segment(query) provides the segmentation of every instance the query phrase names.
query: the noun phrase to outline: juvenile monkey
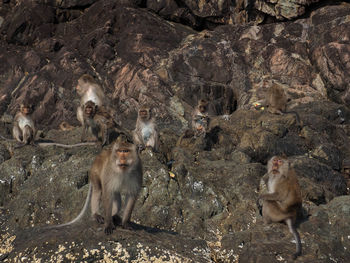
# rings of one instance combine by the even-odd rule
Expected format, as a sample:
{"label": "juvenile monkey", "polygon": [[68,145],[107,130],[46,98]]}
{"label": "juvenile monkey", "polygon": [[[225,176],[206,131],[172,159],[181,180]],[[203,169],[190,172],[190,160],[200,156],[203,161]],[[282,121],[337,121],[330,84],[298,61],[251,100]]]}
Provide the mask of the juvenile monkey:
{"label": "juvenile monkey", "polygon": [[[119,136],[110,149],[104,150],[96,157],[90,170],[90,182],[88,194],[83,207],[78,216],[69,222],[64,224],[48,227],[49,229],[58,228],[71,225],[79,221],[84,215],[87,209],[90,198],[91,196],[91,205],[92,217],[105,226],[104,231],[107,235],[111,234],[115,228],[115,222],[119,221],[118,213],[121,207],[121,194],[125,195],[125,206],[121,222],[122,228],[130,228],[129,223],[132,211],[142,184],[142,179],[143,175],[142,168],[142,164],[135,145],[129,142],[125,135]],[[102,204],[104,211],[104,216],[100,215],[99,209]]]}
{"label": "juvenile monkey", "polygon": [[209,119],[208,106],[209,104],[207,100],[203,99],[202,99],[198,101],[198,105],[195,108],[192,113],[192,128],[195,134],[195,136],[199,136],[206,133],[208,131],[210,118]]}
{"label": "juvenile monkey", "polygon": [[266,96],[266,103],[268,106],[268,110],[270,113],[282,115],[286,110],[287,101],[287,97],[282,87],[276,84],[274,84],[268,88]]}
{"label": "juvenile monkey", "polygon": [[302,203],[300,187],[296,176],[294,170],[290,168],[290,164],[287,158],[279,156],[273,156],[268,163],[268,176],[266,184],[268,193],[263,194],[259,197],[263,200],[262,207],[262,214],[264,222],[268,224],[272,222],[280,222],[284,221],[288,226],[289,230],[293,235],[296,242],[296,252],[293,256],[294,259],[301,255],[302,248],[299,233],[297,232],[295,224],[298,212],[301,209]]}
{"label": "juvenile monkey", "polygon": [[291,113],[295,115],[298,126],[302,126],[299,115],[298,113],[294,111],[290,111],[286,112],[286,109],[288,100],[283,88],[277,84],[273,84],[273,85],[269,87],[266,93],[265,103],[268,108],[267,108],[270,113],[282,115],[286,113]]}
{"label": "juvenile monkey", "polygon": [[22,103],[20,106],[20,111],[15,115],[12,133],[13,131],[13,137],[19,142],[25,144],[23,145],[29,144],[33,144],[35,138],[36,132],[35,128],[34,123],[30,115],[32,112],[32,105],[28,103]]}
{"label": "juvenile monkey", "polygon": [[77,87],[76,85],[76,90],[78,94],[81,98],[80,105],[77,109],[77,118],[82,125],[84,125],[84,119],[83,106],[84,106],[86,102],[90,101],[94,102],[97,106],[101,106],[104,105],[105,101],[105,95],[103,91],[101,86],[97,83],[93,77],[87,74],[83,74],[78,80]]}
{"label": "juvenile monkey", "polygon": [[[127,228],[136,199],[142,184],[142,165],[135,145],[127,141],[126,136],[123,135],[118,137],[118,138],[111,149],[103,151],[101,154],[97,156],[90,171],[90,180],[92,187],[92,195],[91,206],[92,216],[100,223],[104,223],[105,228],[104,230],[106,234],[111,234],[115,227],[113,222],[117,216],[121,206],[121,194],[126,194],[126,199],[125,200],[126,204],[122,218],[122,227]],[[100,201],[101,197],[104,210],[104,218],[99,213]]]}
{"label": "juvenile monkey", "polygon": [[158,151],[159,147],[159,142],[158,133],[156,127],[155,120],[152,116],[151,109],[147,106],[143,106],[139,109],[138,114],[138,118],[137,118],[135,130],[133,132],[133,138],[134,142],[139,148],[150,147],[155,151]]}
{"label": "juvenile monkey", "polygon": [[121,133],[127,134],[127,132],[116,123],[113,119],[109,112],[102,106],[98,106],[92,101],[87,101],[83,106],[84,126],[81,138],[82,142],[86,141],[86,136],[89,129],[90,129],[92,133],[97,139],[101,138],[102,144],[103,145],[109,144],[109,137],[110,133],[114,130],[120,134]]}

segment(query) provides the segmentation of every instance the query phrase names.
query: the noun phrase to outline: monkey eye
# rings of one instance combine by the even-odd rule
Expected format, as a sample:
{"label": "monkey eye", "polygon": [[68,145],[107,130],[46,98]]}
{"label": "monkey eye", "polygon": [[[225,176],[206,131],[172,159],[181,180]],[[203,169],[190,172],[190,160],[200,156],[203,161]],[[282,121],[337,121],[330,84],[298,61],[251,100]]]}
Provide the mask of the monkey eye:
{"label": "monkey eye", "polygon": [[119,149],[121,150],[116,150],[118,151],[116,152],[125,153],[131,152],[127,149]]}
{"label": "monkey eye", "polygon": [[277,160],[279,164],[282,164],[284,162],[280,159]]}

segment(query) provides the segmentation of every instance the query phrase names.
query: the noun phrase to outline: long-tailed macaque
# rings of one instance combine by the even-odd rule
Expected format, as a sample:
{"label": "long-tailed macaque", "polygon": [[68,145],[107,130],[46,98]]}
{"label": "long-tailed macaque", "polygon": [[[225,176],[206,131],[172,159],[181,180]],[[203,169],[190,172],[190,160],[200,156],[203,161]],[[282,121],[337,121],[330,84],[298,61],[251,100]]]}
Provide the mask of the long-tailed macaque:
{"label": "long-tailed macaque", "polygon": [[102,145],[103,146],[109,143],[110,132],[114,131],[118,133],[118,135],[122,133],[128,137],[128,132],[117,124],[114,120],[109,112],[105,107],[96,105],[93,101],[87,101],[83,106],[84,127],[81,138],[82,142],[86,141],[86,137],[90,128],[92,134],[94,135],[97,140],[101,139]]}
{"label": "long-tailed macaque", "polygon": [[78,80],[77,87],[76,85],[76,90],[78,94],[81,98],[80,104],[77,109],[77,118],[82,125],[84,125],[84,119],[83,106],[84,106],[86,102],[90,101],[94,102],[97,106],[101,106],[105,104],[105,95],[103,91],[101,86],[97,83],[93,77],[87,74],[83,74]]}
{"label": "long-tailed macaque", "polygon": [[263,194],[259,197],[263,200],[262,207],[262,214],[264,223],[280,222],[284,221],[288,226],[289,230],[293,235],[296,242],[296,253],[293,255],[294,259],[300,255],[302,250],[300,238],[299,234],[296,229],[295,222],[302,205],[302,201],[300,187],[296,176],[294,170],[290,168],[290,164],[287,158],[279,156],[273,156],[268,163],[268,176],[266,184],[268,193]]}
{"label": "long-tailed macaque", "polygon": [[[126,194],[126,204],[122,218],[122,227],[127,228],[136,199],[142,184],[142,165],[135,145],[127,141],[126,136],[123,135],[118,137],[118,138],[111,149],[103,151],[96,158],[90,171],[90,181],[92,185],[92,195],[91,206],[92,216],[100,223],[104,223],[105,228],[104,230],[106,234],[111,234],[115,227],[113,222],[116,217],[121,207],[121,194]],[[99,212],[100,202],[101,197],[104,210],[104,217],[101,216]]]}
{"label": "long-tailed macaque", "polygon": [[138,112],[138,118],[137,118],[135,130],[133,132],[133,139],[135,144],[141,149],[142,149],[146,147],[151,147],[153,151],[158,151],[159,147],[159,142],[158,133],[156,127],[155,119],[152,116],[152,115],[150,107],[146,106],[141,106]]}
{"label": "long-tailed macaque", "polygon": [[268,110],[270,113],[277,114],[281,114],[285,113],[286,109],[287,101],[287,97],[282,87],[276,84],[274,84],[268,88],[266,96],[266,103],[268,106]]}
{"label": "long-tailed macaque", "polygon": [[199,136],[206,133],[208,131],[210,118],[209,119],[208,106],[208,101],[204,99],[198,100],[198,104],[195,108],[192,113],[192,128],[195,134],[195,136]]}
{"label": "long-tailed macaque", "polygon": [[13,137],[19,142],[23,143],[24,145],[29,144],[33,144],[35,139],[36,131],[35,127],[34,122],[30,115],[32,112],[32,105],[28,103],[22,103],[20,106],[20,111],[15,115],[12,133],[13,131]]}
{"label": "long-tailed macaque", "polygon": [[265,103],[269,112],[275,114],[279,114],[281,115],[290,113],[295,115],[295,116],[298,126],[302,127],[302,124],[298,113],[294,111],[286,111],[287,105],[288,100],[284,90],[281,86],[274,83],[267,90],[265,97]]}
{"label": "long-tailed macaque", "polygon": [[[120,135],[111,148],[104,150],[96,157],[90,170],[90,184],[88,193],[83,207],[78,216],[69,222],[59,225],[49,226],[48,229],[53,229],[71,225],[79,221],[84,215],[87,209],[90,198],[91,196],[91,205],[92,217],[105,226],[104,231],[107,235],[111,234],[120,220],[118,213],[121,208],[121,194],[125,195],[125,206],[120,225],[124,228],[130,228],[129,223],[131,215],[133,209],[139,192],[141,188],[143,179],[142,164],[135,145],[129,142],[125,135]],[[101,204],[104,210],[104,216],[99,213]]]}

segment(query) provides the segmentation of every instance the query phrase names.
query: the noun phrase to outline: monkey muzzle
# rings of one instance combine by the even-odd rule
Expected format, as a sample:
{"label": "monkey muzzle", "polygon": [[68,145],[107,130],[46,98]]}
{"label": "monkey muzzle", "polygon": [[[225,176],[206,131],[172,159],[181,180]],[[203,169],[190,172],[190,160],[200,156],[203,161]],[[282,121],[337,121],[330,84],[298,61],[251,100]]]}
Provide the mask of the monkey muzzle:
{"label": "monkey muzzle", "polygon": [[277,165],[273,165],[272,168],[272,173],[274,174],[278,174],[279,172],[279,166]]}
{"label": "monkey muzzle", "polygon": [[120,159],[118,163],[118,166],[123,170],[127,169],[129,166],[129,165],[126,159]]}
{"label": "monkey muzzle", "polygon": [[203,115],[205,113],[207,109],[205,108],[207,107],[201,106],[200,105],[199,110]]}

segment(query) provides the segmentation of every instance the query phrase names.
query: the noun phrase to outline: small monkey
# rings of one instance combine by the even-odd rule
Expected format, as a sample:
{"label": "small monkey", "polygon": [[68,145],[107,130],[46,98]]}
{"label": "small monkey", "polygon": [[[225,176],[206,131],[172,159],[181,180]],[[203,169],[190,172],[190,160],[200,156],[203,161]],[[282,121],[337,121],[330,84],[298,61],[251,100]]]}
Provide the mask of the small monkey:
{"label": "small monkey", "polygon": [[[91,205],[92,217],[99,223],[105,226],[104,231],[107,235],[111,234],[115,228],[115,222],[119,221],[118,213],[121,207],[121,194],[125,194],[125,206],[121,222],[122,228],[130,228],[129,223],[132,211],[134,207],[137,197],[142,185],[143,174],[142,169],[142,164],[135,145],[129,142],[125,135],[120,135],[109,150],[103,150],[95,159],[90,170],[90,183],[88,193],[83,207],[78,216],[69,222],[64,224],[48,227],[49,229],[58,228],[74,224],[80,220],[86,212],[90,198],[91,198]],[[104,216],[100,215],[99,210],[101,204],[104,210]]]}
{"label": "small monkey", "polygon": [[86,102],[90,101],[94,102],[97,106],[101,106],[104,105],[105,101],[105,95],[102,89],[102,88],[96,81],[93,77],[87,74],[83,74],[78,80],[77,87],[76,85],[76,90],[78,94],[81,98],[80,105],[77,109],[77,118],[82,125],[84,125],[84,119],[83,106],[84,106]]}
{"label": "small monkey", "polygon": [[158,151],[159,147],[159,142],[158,133],[156,127],[155,120],[152,116],[151,110],[150,107],[146,106],[141,106],[138,112],[138,118],[137,118],[135,130],[133,132],[133,138],[134,142],[138,147],[142,149],[145,147],[151,147],[153,151]]}
{"label": "small monkey", "polygon": [[293,111],[286,111],[287,105],[288,100],[283,88],[275,83],[267,89],[265,100],[264,102],[267,107],[269,112],[274,114],[278,114],[281,115],[290,113],[295,115],[296,121],[298,126],[302,126],[299,115],[297,112]]}
{"label": "small monkey", "polygon": [[34,122],[32,119],[30,115],[32,112],[32,105],[28,103],[22,103],[20,106],[20,111],[15,115],[12,133],[13,131],[13,137],[19,142],[25,144],[23,145],[29,144],[33,144],[34,142],[35,137],[36,133]]}
{"label": "small monkey", "polygon": [[287,97],[282,87],[276,84],[274,84],[268,88],[266,96],[266,103],[268,106],[268,110],[270,113],[282,115],[286,110],[287,101]]}
{"label": "small monkey", "polygon": [[[105,228],[104,230],[107,235],[112,233],[112,232],[115,227],[113,221],[120,209],[121,205],[121,194],[126,194],[126,204],[122,218],[122,227],[127,228],[136,199],[142,184],[142,165],[135,145],[127,141],[126,136],[122,135],[119,136],[111,149],[103,151],[100,155],[97,156],[90,171],[90,181],[92,185],[92,195],[91,206],[92,216],[100,223],[104,223]],[[101,197],[104,210],[104,218],[99,213],[100,201]]]}
{"label": "small monkey", "polygon": [[192,113],[192,129],[194,130],[195,136],[199,136],[206,133],[208,131],[210,118],[209,119],[208,106],[209,104],[207,100],[203,99],[202,99],[198,101],[198,105],[195,108]]}
{"label": "small monkey", "polygon": [[294,170],[290,168],[290,164],[287,158],[279,156],[274,156],[269,160],[268,165],[267,181],[266,184],[268,193],[263,194],[259,197],[263,200],[262,207],[262,214],[264,222],[268,224],[272,222],[280,222],[284,221],[288,226],[289,230],[293,235],[296,242],[296,252],[293,256],[294,259],[301,255],[302,248],[299,233],[297,232],[295,224],[298,213],[301,209],[302,203],[300,187],[296,176]]}
{"label": "small monkey", "polygon": [[102,146],[109,144],[109,138],[110,132],[114,130],[120,134],[121,133],[127,134],[127,132],[116,123],[113,119],[109,112],[102,106],[98,106],[92,101],[87,101],[83,106],[84,127],[81,138],[82,142],[86,141],[86,135],[89,129],[90,129],[92,133],[97,139],[101,138]]}

